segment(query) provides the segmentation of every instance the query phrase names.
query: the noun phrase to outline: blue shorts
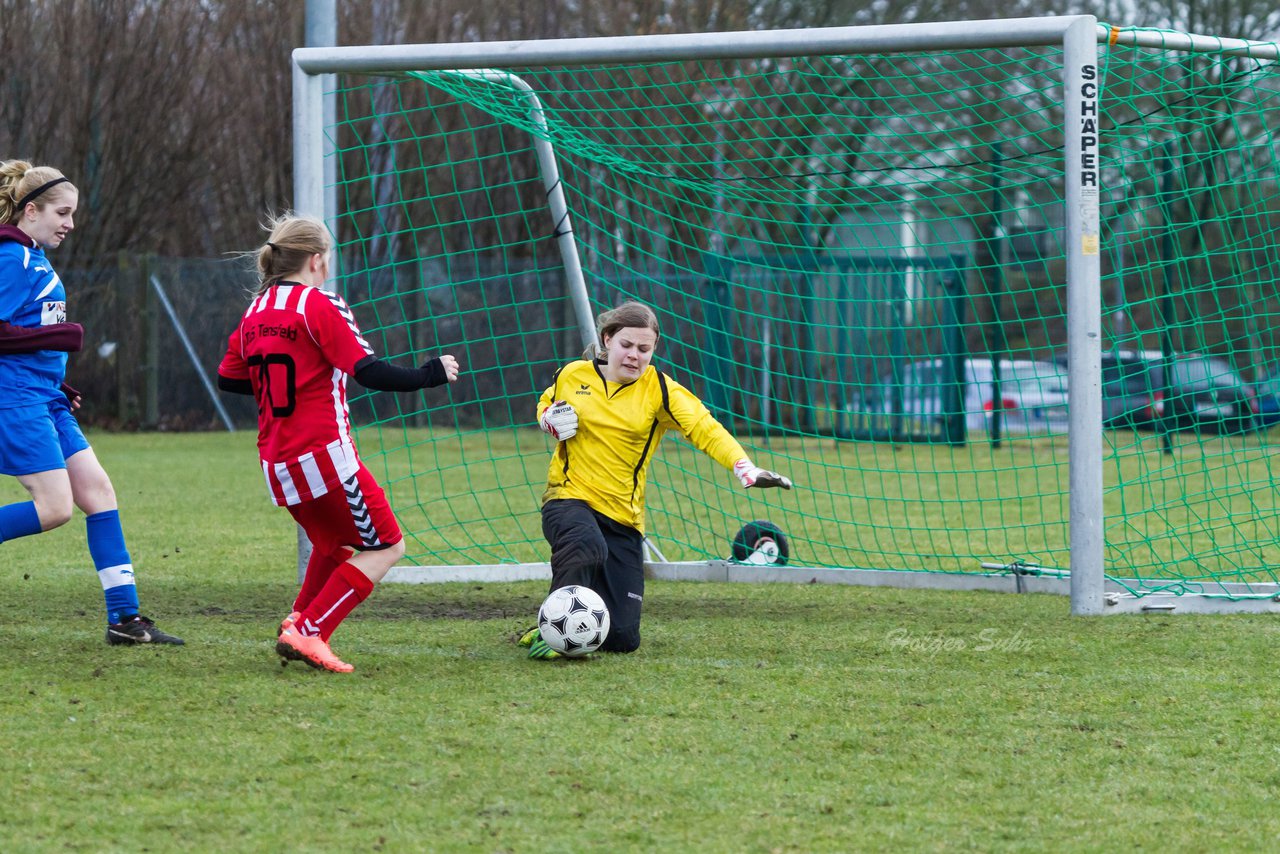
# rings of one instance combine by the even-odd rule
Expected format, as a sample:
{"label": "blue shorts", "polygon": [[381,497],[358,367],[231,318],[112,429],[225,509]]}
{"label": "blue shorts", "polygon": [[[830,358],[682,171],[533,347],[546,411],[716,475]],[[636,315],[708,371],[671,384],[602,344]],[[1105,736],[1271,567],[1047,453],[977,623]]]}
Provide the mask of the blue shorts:
{"label": "blue shorts", "polygon": [[67,458],[90,447],[71,411],[69,404],[64,398],[45,404],[0,409],[0,474],[18,476],[65,468]]}

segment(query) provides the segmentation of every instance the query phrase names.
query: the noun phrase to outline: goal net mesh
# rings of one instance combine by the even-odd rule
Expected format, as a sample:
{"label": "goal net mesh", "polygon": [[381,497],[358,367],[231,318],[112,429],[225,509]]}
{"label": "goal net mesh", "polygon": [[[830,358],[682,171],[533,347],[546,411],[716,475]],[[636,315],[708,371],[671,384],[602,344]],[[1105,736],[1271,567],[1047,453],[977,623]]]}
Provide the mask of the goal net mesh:
{"label": "goal net mesh", "polygon": [[[449,390],[352,396],[361,454],[389,490],[413,560],[425,566],[547,561],[538,512],[552,444],[535,426],[536,397],[583,348],[556,236],[571,228],[594,311],[634,298],[655,308],[663,331],[655,365],[698,394],[758,463],[793,477],[795,491],[744,491],[730,474],[674,436],[662,443],[649,472],[647,532],[668,560],[729,559],[735,534],[756,519],[782,530],[795,566],[983,573],[983,564],[1069,566],[1062,49],[1040,48],[645,63],[337,77],[338,121],[326,131],[335,151],[339,285],[378,352],[403,364],[453,352],[465,373]],[[1280,81],[1274,63],[1211,51],[1194,53],[1117,45],[1099,47],[1105,507],[1106,572],[1143,590],[1205,590],[1219,581],[1272,582],[1279,559],[1272,457],[1280,342],[1274,332],[1280,274],[1277,115]],[[569,218],[552,215],[534,140],[553,146]]]}

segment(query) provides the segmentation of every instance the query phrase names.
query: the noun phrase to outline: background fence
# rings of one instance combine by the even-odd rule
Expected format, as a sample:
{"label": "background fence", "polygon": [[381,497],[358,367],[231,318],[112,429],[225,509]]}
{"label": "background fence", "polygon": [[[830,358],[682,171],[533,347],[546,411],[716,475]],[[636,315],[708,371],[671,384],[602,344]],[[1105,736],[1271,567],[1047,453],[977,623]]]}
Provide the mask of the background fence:
{"label": "background fence", "polygon": [[[85,326],[84,350],[71,356],[67,381],[83,393],[80,421],[88,426],[115,429],[194,430],[227,429],[205,383],[212,383],[229,334],[248,303],[248,290],[256,280],[242,262],[232,260],[163,258],[122,254],[110,265],[60,271],[68,291],[68,318]],[[251,398],[220,394],[220,402],[235,426],[248,429],[255,425],[256,411]],[[152,280],[159,283],[172,308],[173,316],[168,313]],[[199,363],[193,362],[181,337],[184,332]]]}

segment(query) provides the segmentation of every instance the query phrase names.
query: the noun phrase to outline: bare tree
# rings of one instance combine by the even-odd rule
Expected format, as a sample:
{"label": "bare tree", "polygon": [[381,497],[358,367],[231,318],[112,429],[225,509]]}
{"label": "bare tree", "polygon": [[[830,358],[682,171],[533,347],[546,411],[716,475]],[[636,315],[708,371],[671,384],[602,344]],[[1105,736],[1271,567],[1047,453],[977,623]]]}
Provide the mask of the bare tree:
{"label": "bare tree", "polygon": [[63,265],[77,265],[124,250],[176,254],[214,254],[256,221],[260,209],[280,205],[290,164],[288,49],[296,43],[300,20],[299,4],[287,3],[121,0],[51,2],[0,1],[0,43],[7,59],[0,77],[0,152],[60,167],[81,187],[80,232],[61,256]]}

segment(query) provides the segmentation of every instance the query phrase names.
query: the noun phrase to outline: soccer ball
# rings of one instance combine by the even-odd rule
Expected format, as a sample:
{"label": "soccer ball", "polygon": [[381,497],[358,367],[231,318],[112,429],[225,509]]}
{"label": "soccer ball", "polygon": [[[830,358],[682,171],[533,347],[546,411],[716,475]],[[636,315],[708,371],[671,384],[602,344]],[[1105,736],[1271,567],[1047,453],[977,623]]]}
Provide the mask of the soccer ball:
{"label": "soccer ball", "polygon": [[543,602],[538,612],[538,623],[542,639],[554,650],[568,657],[578,657],[586,655],[598,649],[606,638],[610,627],[610,615],[605,603],[597,593],[587,587],[576,585],[569,585],[553,591]]}

